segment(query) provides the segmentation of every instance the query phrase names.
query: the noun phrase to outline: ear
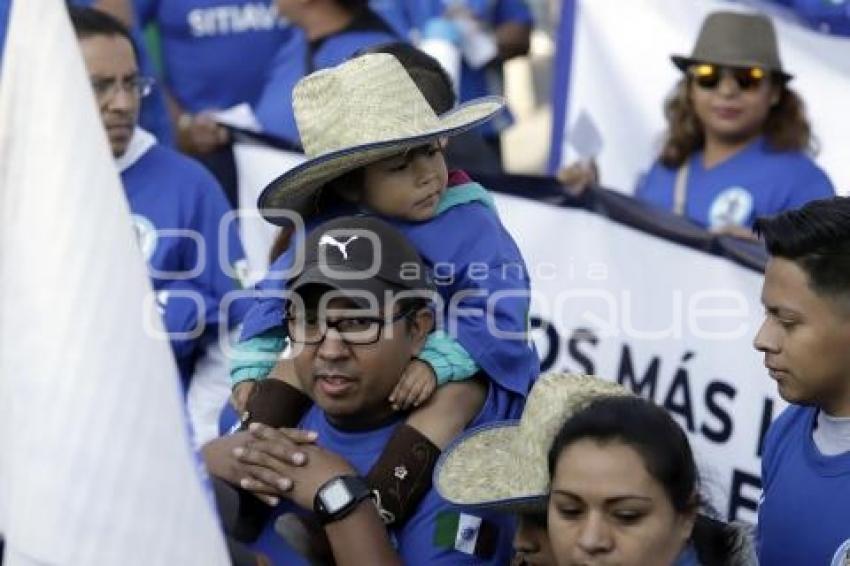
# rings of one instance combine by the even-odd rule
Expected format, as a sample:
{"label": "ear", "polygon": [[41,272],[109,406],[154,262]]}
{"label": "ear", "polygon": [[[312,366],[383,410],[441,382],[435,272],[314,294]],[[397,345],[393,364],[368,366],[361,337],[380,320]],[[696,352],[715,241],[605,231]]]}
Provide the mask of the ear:
{"label": "ear", "polygon": [[432,311],[427,308],[422,308],[410,316],[408,327],[409,335],[411,339],[411,344],[413,349],[412,356],[418,355],[423,347],[428,336],[434,328],[435,319]]}

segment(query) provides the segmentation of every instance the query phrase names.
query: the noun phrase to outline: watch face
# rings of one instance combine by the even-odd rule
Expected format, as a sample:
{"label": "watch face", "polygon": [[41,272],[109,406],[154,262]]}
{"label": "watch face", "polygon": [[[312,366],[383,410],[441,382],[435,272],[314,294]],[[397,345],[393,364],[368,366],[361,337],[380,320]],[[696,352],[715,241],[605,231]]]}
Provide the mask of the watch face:
{"label": "watch face", "polygon": [[351,494],[342,479],[338,478],[326,486],[321,492],[319,496],[327,513],[334,514],[344,507],[350,502],[352,498]]}

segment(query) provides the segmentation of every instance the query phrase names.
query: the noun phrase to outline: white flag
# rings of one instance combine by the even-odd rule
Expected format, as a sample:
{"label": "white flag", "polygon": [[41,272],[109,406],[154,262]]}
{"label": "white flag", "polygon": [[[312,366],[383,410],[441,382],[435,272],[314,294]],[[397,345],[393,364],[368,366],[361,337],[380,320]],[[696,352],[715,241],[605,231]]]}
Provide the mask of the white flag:
{"label": "white flag", "polygon": [[62,0],[14,0],[0,84],[0,419],[0,529],[6,541],[5,566],[20,564],[81,565],[223,565],[229,563],[213,507],[199,479],[199,464],[190,447],[176,370],[167,341],[144,331],[143,314],[154,328],[161,328],[143,261],[132,232],[129,211],[94,103],[81,56]]}

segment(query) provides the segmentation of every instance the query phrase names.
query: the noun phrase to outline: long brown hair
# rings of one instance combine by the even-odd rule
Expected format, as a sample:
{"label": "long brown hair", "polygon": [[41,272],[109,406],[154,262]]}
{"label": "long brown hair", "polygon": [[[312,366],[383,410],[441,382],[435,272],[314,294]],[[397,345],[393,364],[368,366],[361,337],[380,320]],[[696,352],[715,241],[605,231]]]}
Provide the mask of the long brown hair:
{"label": "long brown hair", "polygon": [[[668,124],[668,128],[660,157],[661,163],[670,168],[678,168],[694,153],[704,147],[704,129],[696,113],[689,95],[690,80],[684,76],[676,85],[664,104],[664,114]],[[783,82],[779,82],[780,96],[778,102],[771,107],[761,131],[771,149],[778,151],[801,151],[814,154],[817,149],[810,125],[806,117],[804,103],[800,96]]]}

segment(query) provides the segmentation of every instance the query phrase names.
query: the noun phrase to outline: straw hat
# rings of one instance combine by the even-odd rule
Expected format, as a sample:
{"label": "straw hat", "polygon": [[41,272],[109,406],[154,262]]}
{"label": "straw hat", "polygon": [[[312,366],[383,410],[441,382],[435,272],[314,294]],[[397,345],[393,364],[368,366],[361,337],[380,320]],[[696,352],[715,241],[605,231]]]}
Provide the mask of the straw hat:
{"label": "straw hat", "polygon": [[[505,105],[500,97],[484,97],[467,102],[440,116],[436,115],[401,63],[392,55],[379,53],[358,56],[333,68],[320,70],[300,80],[293,90],[293,110],[307,161],[286,172],[268,185],[259,197],[258,209],[287,209],[302,213],[308,212],[317,195],[317,188],[349,171],[443,137],[456,135],[486,121]],[[271,223],[281,223],[281,219],[266,217]]]}
{"label": "straw hat", "polygon": [[784,71],[781,63],[774,26],[769,18],[761,14],[722,11],[709,14],[702,24],[696,43],[690,56],[676,55],[671,56],[672,61],[680,70],[685,71],[693,63],[700,62],[742,67],[757,66],[779,74],[787,81],[793,77]]}
{"label": "straw hat", "polygon": [[630,395],[628,391],[618,384],[590,376],[559,373],[551,373],[541,376],[532,388],[520,421],[492,423],[470,430],[449,446],[438,461],[434,475],[434,484],[439,494],[452,504],[468,507],[508,510],[512,512],[539,511],[544,507],[549,488],[548,453],[556,435],[570,416],[583,408],[595,398],[613,395]]}

